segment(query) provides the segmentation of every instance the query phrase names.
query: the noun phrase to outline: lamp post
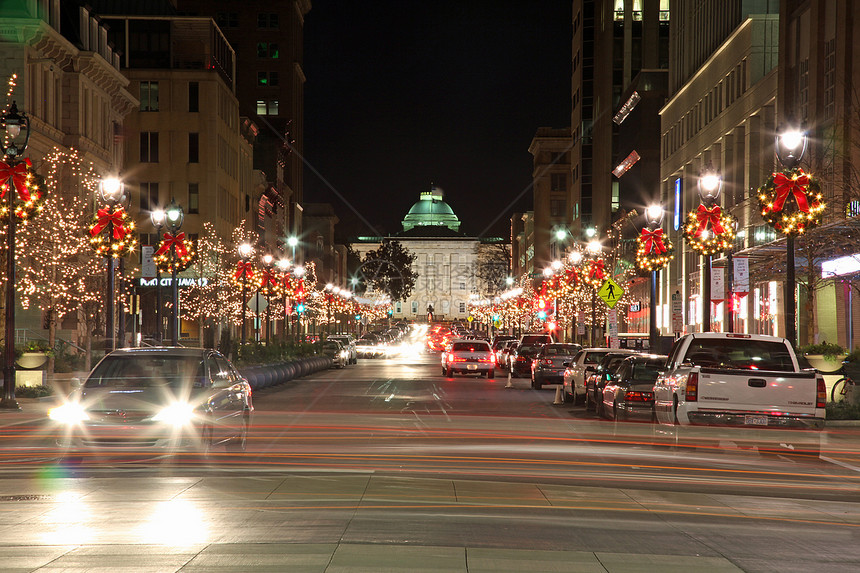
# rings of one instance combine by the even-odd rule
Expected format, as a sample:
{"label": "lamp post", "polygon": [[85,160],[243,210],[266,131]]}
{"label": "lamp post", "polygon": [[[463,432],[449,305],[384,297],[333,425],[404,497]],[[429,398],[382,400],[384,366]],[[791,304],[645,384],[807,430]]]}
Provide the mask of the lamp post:
{"label": "lamp post", "polygon": [[[106,312],[105,350],[110,353],[115,347],[115,335],[116,337],[114,318],[115,310],[115,283],[116,257],[108,252],[107,259],[107,277]],[[100,180],[99,185],[99,193],[103,201],[108,205],[109,211],[113,211],[116,206],[122,202],[125,196],[123,183],[118,178],[111,177]],[[114,231],[114,223],[112,219],[108,219],[107,226],[107,233],[110,238]]]}
{"label": "lamp post", "polygon": [[298,238],[295,236],[290,236],[287,241],[287,244],[291,247],[292,253],[292,260],[295,264],[297,260],[296,257],[296,248],[299,242]]}
{"label": "lamp post", "polygon": [[273,280],[272,270],[274,259],[272,255],[267,252],[262,258],[262,262],[265,269],[263,276],[263,280],[262,284],[266,290],[266,300],[267,304],[266,313],[266,318],[267,322],[266,327],[266,345],[269,347],[271,330],[271,305],[270,296]]}
{"label": "lamp post", "polygon": [[241,342],[244,346],[246,342],[246,326],[247,292],[247,277],[250,270],[250,264],[249,260],[254,251],[253,247],[247,243],[243,243],[238,246],[238,252],[241,259],[239,266],[239,270],[237,274],[242,280],[242,289],[241,312],[242,321],[241,334]]}
{"label": "lamp post", "polygon": [[[719,173],[710,162],[700,174],[697,182],[698,190],[702,204],[707,209],[713,209],[720,195],[722,180]],[[703,315],[702,322],[702,332],[711,332],[711,274],[712,254],[703,254],[703,274],[701,283]],[[706,229],[703,233],[709,233]]]}
{"label": "lamp post", "polygon": [[289,276],[290,261],[286,258],[282,258],[277,261],[278,268],[281,274],[280,279],[283,292],[284,322],[284,327],[283,338],[285,343],[289,338],[289,322],[291,311],[289,304],[290,281]]}
{"label": "lamp post", "polygon": [[[160,283],[161,285],[160,267],[155,263],[156,271],[156,306],[155,311],[157,331],[156,332],[156,339],[160,346],[163,341],[163,323],[161,315],[163,308]],[[160,209],[156,209],[150,213],[150,217],[152,225],[156,229],[156,233],[160,240],[165,221],[166,216],[164,211]]]}
{"label": "lamp post", "polygon": [[[0,122],[6,130],[6,139],[0,138],[0,147],[8,163],[1,162],[6,178],[1,184],[6,184],[9,204],[7,228],[6,271],[5,313],[4,384],[3,397],[0,401],[0,409],[20,409],[14,391],[16,371],[15,364],[15,266],[15,233],[16,221],[15,210],[16,186],[13,180],[15,171],[22,165],[17,159],[26,149],[30,134],[29,118],[23,112],[19,113],[14,100],[9,111],[0,118]],[[23,134],[23,141],[19,141]]]}
{"label": "lamp post", "polygon": [[[171,283],[173,302],[171,312],[171,337],[173,346],[178,346],[179,340],[179,304],[177,275],[176,248],[176,243],[171,245],[170,253],[172,265],[171,274]],[[173,236],[168,240],[176,240],[180,228],[184,219],[184,213],[181,207],[172,199],[165,212],[166,216],[166,223],[169,233]]]}
{"label": "lamp post", "polygon": [[[786,337],[793,346],[797,346],[796,316],[795,233],[789,233],[786,237],[786,280],[784,300],[784,309]],[[808,142],[807,134],[799,129],[792,128],[782,131],[776,138],[776,154],[781,164],[789,171],[797,168],[806,150]]]}
{"label": "lamp post", "polygon": [[[596,335],[596,310],[597,288],[592,284],[591,309],[591,324],[590,343],[592,347],[595,345]],[[593,239],[586,245],[586,252],[594,258],[598,257],[602,251],[602,246],[599,240]],[[596,234],[591,234],[592,238]]]}
{"label": "lamp post", "polygon": [[[650,272],[650,285],[649,332],[649,347],[652,352],[657,352],[659,334],[657,328],[657,309],[658,305],[657,292],[657,268],[655,267]],[[645,212],[647,227],[651,237],[654,237],[661,225],[664,214],[664,210],[660,204],[649,206]],[[657,242],[653,238],[652,243]],[[657,239],[661,239],[658,234]],[[658,233],[662,236],[662,232]],[[665,252],[665,245],[663,249]]]}

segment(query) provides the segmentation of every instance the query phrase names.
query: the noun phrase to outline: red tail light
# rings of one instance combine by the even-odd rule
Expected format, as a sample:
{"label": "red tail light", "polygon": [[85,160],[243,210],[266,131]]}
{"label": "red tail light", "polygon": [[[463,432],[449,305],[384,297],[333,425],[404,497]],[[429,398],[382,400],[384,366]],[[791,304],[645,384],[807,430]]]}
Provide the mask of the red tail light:
{"label": "red tail light", "polygon": [[650,402],[654,400],[653,392],[628,391],[625,395],[625,400],[629,401],[640,402]]}
{"label": "red tail light", "polygon": [[817,378],[817,393],[816,408],[825,408],[826,406],[827,393],[826,389],[825,380],[822,378]]}
{"label": "red tail light", "polygon": [[526,357],[522,356],[517,356],[516,360],[519,362],[523,362],[527,360]]}
{"label": "red tail light", "polygon": [[550,359],[543,359],[542,361],[541,359],[541,364],[547,366],[551,366],[553,365],[553,361]]}
{"label": "red tail light", "polygon": [[691,373],[688,378],[686,386],[685,400],[692,402],[697,401],[698,397],[698,373]]}

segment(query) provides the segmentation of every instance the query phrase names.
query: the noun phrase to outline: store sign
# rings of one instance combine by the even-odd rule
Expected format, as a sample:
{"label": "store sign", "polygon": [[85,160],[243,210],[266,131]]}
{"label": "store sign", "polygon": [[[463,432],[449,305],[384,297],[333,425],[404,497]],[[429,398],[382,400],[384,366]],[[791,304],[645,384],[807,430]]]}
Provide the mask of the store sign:
{"label": "store sign", "polygon": [[[177,277],[177,285],[180,287],[190,287],[197,286],[201,287],[209,285],[209,279],[205,277],[199,278]],[[143,278],[139,278],[139,286],[144,287],[153,287],[158,286],[159,282],[156,278],[151,279]],[[172,277],[164,277],[160,279],[160,286],[164,287],[168,287],[172,286]]]}
{"label": "store sign", "polygon": [[630,304],[629,311],[631,313],[639,312],[641,309],[641,301],[637,301]]}
{"label": "store sign", "polygon": [[681,224],[682,202],[682,189],[681,178],[677,178],[674,183],[674,207],[673,212],[674,218],[673,223],[673,227],[675,231],[679,230]]}

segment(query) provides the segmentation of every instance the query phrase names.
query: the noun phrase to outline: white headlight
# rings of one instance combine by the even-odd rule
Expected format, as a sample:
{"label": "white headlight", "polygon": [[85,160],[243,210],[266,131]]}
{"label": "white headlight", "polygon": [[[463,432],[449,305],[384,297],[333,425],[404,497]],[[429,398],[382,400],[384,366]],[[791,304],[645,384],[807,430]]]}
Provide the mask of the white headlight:
{"label": "white headlight", "polygon": [[194,410],[192,405],[182,402],[178,402],[165,408],[153,417],[153,420],[162,422],[176,426],[180,426],[188,424],[194,417]]}
{"label": "white headlight", "polygon": [[90,419],[82,406],[77,402],[69,402],[60,406],[53,408],[48,411],[48,417],[53,420],[63,423],[70,424],[74,424]]}

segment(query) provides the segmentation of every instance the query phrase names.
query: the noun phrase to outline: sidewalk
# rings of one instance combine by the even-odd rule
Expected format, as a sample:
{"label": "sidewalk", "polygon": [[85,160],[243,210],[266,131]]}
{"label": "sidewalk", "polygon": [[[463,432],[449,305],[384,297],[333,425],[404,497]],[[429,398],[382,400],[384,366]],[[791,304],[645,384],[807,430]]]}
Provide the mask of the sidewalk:
{"label": "sidewalk", "polygon": [[47,416],[48,409],[57,404],[58,397],[54,396],[40,398],[16,398],[21,410],[4,410],[0,409],[0,428],[15,425],[44,420]]}

